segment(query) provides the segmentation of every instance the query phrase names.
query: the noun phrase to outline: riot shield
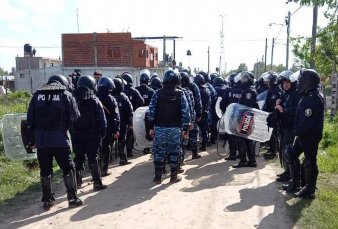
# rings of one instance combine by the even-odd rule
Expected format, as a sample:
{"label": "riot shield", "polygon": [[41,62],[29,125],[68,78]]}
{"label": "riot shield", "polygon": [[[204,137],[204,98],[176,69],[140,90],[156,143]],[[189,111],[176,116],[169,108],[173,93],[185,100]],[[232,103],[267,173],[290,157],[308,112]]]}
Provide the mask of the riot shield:
{"label": "riot shield", "polygon": [[12,160],[28,160],[37,158],[36,154],[28,145],[28,141],[30,137],[29,134],[31,134],[27,128],[26,120],[28,116],[24,113],[19,114],[8,114],[4,115],[2,121],[1,119],[2,135],[5,152],[6,157]]}
{"label": "riot shield", "polygon": [[259,106],[260,110],[262,110],[265,104],[265,102],[267,95],[267,90],[261,93],[257,96],[257,102]]}
{"label": "riot shield", "polygon": [[227,108],[225,113],[222,117],[219,123],[220,125],[220,130],[224,129],[226,133],[253,140],[261,142],[265,142],[269,140],[271,136],[273,129],[268,127],[266,121],[267,116],[268,117],[269,113],[253,108],[248,107],[237,103],[231,103]]}
{"label": "riot shield", "polygon": [[146,138],[146,123],[145,125],[146,114],[148,111],[148,106],[142,106],[144,107],[139,107],[139,108],[135,110],[133,117],[133,130],[136,142],[139,147],[147,148],[151,148],[153,144],[153,141],[148,141]]}
{"label": "riot shield", "polygon": [[218,117],[219,118],[221,118],[223,113],[220,107],[220,103],[222,99],[223,98],[219,97],[218,98],[215,105],[215,110]]}

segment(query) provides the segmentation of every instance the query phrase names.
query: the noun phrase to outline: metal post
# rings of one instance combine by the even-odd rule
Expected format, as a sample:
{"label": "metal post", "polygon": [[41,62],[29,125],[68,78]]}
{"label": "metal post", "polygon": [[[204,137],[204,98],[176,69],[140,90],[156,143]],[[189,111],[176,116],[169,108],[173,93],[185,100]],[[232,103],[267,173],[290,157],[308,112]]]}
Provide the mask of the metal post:
{"label": "metal post", "polygon": [[208,75],[210,72],[210,46],[208,46],[208,52],[207,50],[208,56]]}
{"label": "metal post", "polygon": [[291,15],[290,11],[289,10],[288,14],[286,22],[287,22],[287,37],[286,52],[286,70],[290,69],[289,68],[288,66],[289,58],[289,41],[290,31]]}
{"label": "metal post", "polygon": [[310,64],[310,68],[315,69],[315,63],[314,58],[316,45],[317,27],[318,10],[318,6],[316,4],[313,8],[313,16],[312,33],[311,51]]}
{"label": "metal post", "polygon": [[175,43],[176,43],[174,38],[173,41],[173,60],[176,60],[175,55],[176,46]]}
{"label": "metal post", "polygon": [[31,89],[31,93],[33,94],[33,78],[31,74],[31,69],[30,56],[27,57],[29,58],[28,61],[29,73],[28,71],[29,75]]}
{"label": "metal post", "polygon": [[265,52],[264,67],[264,72],[266,72],[267,60],[267,46],[268,48],[267,41],[267,37],[265,40]]}
{"label": "metal post", "polygon": [[270,70],[272,70],[273,66],[273,62],[274,48],[274,44],[275,40],[273,37],[272,41],[271,56],[271,65]]}
{"label": "metal post", "polygon": [[163,39],[163,66],[167,65],[166,64],[166,39],[164,34]]}

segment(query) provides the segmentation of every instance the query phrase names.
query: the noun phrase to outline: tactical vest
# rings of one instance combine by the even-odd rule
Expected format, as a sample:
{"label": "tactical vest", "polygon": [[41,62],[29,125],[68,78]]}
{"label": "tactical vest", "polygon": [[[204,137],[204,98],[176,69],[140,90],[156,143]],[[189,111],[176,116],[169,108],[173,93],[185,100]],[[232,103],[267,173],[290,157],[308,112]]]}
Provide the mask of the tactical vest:
{"label": "tactical vest", "polygon": [[180,127],[182,126],[181,122],[182,118],[181,103],[181,94],[182,92],[178,90],[168,89],[162,89],[158,91],[158,98],[156,110],[155,121],[155,126],[166,127]]}
{"label": "tactical vest", "polygon": [[63,99],[63,93],[65,92],[58,90],[60,91],[42,91],[37,94],[36,103],[36,116],[35,120],[36,128],[46,130],[62,130],[67,129],[68,124],[66,120],[67,114]]}

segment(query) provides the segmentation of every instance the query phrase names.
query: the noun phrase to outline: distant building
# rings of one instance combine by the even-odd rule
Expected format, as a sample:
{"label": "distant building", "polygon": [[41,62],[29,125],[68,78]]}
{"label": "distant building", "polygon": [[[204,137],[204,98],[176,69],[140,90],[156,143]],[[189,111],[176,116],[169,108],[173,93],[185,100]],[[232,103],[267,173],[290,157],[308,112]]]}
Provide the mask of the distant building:
{"label": "distant building", "polygon": [[131,39],[131,33],[95,33],[73,34],[62,34],[62,51],[63,67],[124,67],[147,68],[154,68],[158,67],[158,49],[149,45],[145,44],[143,40]]}

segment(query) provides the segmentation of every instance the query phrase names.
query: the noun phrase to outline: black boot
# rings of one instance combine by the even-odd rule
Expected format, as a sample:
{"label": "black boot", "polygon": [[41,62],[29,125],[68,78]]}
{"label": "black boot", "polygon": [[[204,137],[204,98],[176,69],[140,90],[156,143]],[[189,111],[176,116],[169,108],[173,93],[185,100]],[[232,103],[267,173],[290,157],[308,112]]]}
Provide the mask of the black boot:
{"label": "black boot", "polygon": [[286,182],[290,180],[290,177],[288,173],[286,172],[283,173],[276,176],[278,176],[276,179],[277,182]]}
{"label": "black boot", "polygon": [[163,168],[155,168],[155,176],[153,180],[156,184],[161,184],[162,182],[162,176]]}
{"label": "black boot", "polygon": [[89,165],[90,167],[91,174],[93,179],[93,190],[96,191],[102,190],[107,188],[107,186],[102,184],[102,180],[97,161],[94,163]]}
{"label": "black boot", "polygon": [[201,158],[201,154],[200,156],[197,152],[197,148],[196,150],[192,150],[192,159],[197,159]]}
{"label": "black boot", "polygon": [[54,204],[55,199],[54,197],[54,193],[51,192],[51,175],[44,177],[41,178],[42,191],[43,195],[42,199],[43,205],[44,210],[48,211]]}
{"label": "black boot", "polygon": [[176,183],[182,180],[181,176],[178,175],[177,176],[178,172],[177,168],[171,168],[171,172],[170,177],[171,177],[170,179],[170,183]]}
{"label": "black boot", "polygon": [[305,168],[305,176],[306,184],[300,191],[296,193],[296,196],[300,198],[310,199],[314,199],[315,197],[316,185],[318,174],[318,169],[314,168]]}
{"label": "black boot", "polygon": [[74,170],[70,170],[69,173],[63,176],[65,185],[67,190],[68,207],[73,208],[82,205],[83,203],[77,196],[76,191],[77,193],[76,184],[74,173]]}
{"label": "black boot", "polygon": [[76,170],[76,182],[78,190],[80,187],[81,189],[82,183],[83,185],[82,176],[82,172],[84,171],[77,169]]}
{"label": "black boot", "polygon": [[234,168],[237,168],[246,167],[247,161],[239,161],[239,163],[235,165],[231,166]]}
{"label": "black boot", "polygon": [[292,162],[289,163],[289,168],[291,179],[286,185],[282,185],[282,189],[289,193],[295,192],[299,191],[300,187],[300,169],[298,163]]}
{"label": "black boot", "polygon": [[226,157],[223,159],[228,160],[234,160],[234,162],[237,158],[236,155],[236,151],[230,151],[230,154]]}

